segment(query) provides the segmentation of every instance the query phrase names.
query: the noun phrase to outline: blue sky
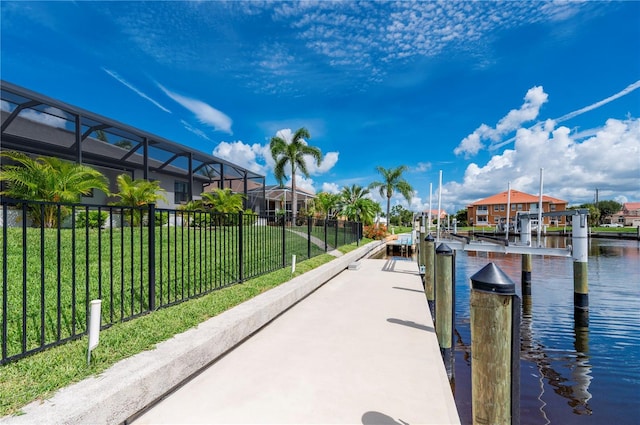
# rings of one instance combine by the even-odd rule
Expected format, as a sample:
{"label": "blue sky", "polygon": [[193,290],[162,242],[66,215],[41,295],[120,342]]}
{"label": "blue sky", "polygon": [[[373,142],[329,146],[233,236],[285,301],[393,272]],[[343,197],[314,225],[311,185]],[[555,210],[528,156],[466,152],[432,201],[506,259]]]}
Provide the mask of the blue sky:
{"label": "blue sky", "polygon": [[410,206],[398,196],[392,200],[416,211],[427,209],[431,185],[433,208],[437,207],[439,172],[443,174],[442,207],[452,213],[477,200],[511,188],[538,194],[540,169],[544,167],[544,194],[568,200],[571,205],[593,201],[596,188],[600,198],[640,202],[640,2],[298,2],[21,2],[2,0],[0,76],[7,81],[237,163],[267,176],[267,183],[275,183],[268,148],[270,137],[305,126],[311,134],[309,143],[320,148],[326,158],[320,167],[310,166],[311,178],[298,180],[298,185],[313,191],[335,191],[351,183],[365,186],[380,177],[374,167],[409,166],[404,178],[416,189]]}

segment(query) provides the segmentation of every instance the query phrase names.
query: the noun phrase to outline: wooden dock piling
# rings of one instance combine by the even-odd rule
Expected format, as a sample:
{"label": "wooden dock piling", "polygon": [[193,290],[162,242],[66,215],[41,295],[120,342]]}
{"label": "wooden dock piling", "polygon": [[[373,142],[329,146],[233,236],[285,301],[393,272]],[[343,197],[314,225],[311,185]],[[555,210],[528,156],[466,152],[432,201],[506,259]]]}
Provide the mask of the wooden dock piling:
{"label": "wooden dock piling", "polygon": [[436,267],[435,290],[436,316],[435,324],[438,341],[445,366],[450,382],[453,377],[453,332],[455,311],[454,307],[454,251],[445,244],[440,244],[436,250]]}
{"label": "wooden dock piling", "polygon": [[472,415],[474,424],[519,424],[519,389],[520,311],[519,299],[515,294],[515,284],[492,262],[471,277],[472,288],[470,300],[471,309],[472,373]]}

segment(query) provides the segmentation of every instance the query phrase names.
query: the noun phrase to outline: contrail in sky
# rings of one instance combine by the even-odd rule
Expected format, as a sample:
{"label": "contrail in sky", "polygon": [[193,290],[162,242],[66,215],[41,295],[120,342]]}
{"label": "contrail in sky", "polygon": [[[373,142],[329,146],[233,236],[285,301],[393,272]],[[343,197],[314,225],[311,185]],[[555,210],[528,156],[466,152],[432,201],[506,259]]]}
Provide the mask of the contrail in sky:
{"label": "contrail in sky", "polygon": [[[640,79],[619,92],[602,100],[590,105],[562,116],[554,120],[557,123],[563,122],[587,112],[598,108],[632,92],[640,87]],[[494,145],[490,146],[489,150],[495,150],[512,142],[515,141],[515,135],[514,137]],[[540,125],[540,123],[537,123],[530,127],[530,129]]]}
{"label": "contrail in sky", "polygon": [[153,99],[135,87],[115,72],[105,68],[102,68],[104,71],[119,82],[127,87],[143,98],[149,101],[162,110],[168,113],[171,113],[171,111],[163,106]]}

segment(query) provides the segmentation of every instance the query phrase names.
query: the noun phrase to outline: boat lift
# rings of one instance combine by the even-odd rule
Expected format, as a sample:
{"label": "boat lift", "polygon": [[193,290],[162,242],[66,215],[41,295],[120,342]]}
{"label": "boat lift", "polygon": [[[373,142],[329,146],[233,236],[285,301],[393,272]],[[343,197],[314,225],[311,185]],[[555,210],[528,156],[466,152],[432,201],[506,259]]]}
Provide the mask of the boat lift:
{"label": "boat lift", "polygon": [[[571,257],[575,258],[574,251],[579,250],[578,245],[582,242],[586,243],[588,209],[582,209],[571,210],[542,213],[542,217],[550,217],[569,216],[573,217],[572,244],[564,248],[548,248],[541,246],[540,241],[535,244],[532,243],[531,234],[531,219],[538,219],[538,213],[524,213],[517,215],[520,222],[520,240],[515,242],[503,238],[487,236],[476,236],[477,240],[472,241],[470,237],[453,233],[445,237],[441,237],[436,240],[436,244],[445,243],[452,249],[465,251],[488,252],[497,252],[509,254],[527,254],[566,257]],[[581,233],[585,233],[585,239],[580,238]],[[575,218],[579,218],[577,227]],[[579,231],[584,228],[584,232]]]}

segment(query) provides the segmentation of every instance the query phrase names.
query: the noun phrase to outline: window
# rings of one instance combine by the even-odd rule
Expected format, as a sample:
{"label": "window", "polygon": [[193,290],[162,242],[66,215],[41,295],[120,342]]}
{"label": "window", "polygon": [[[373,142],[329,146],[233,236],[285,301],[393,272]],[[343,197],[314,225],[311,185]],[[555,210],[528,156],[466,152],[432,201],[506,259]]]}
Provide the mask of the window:
{"label": "window", "polygon": [[174,204],[178,204],[186,202],[189,200],[189,186],[188,182],[176,181],[174,187]]}
{"label": "window", "polygon": [[498,205],[494,205],[494,211],[498,211],[499,210],[499,206]]}
{"label": "window", "polygon": [[556,211],[556,205],[554,204],[550,204],[550,211]]}
{"label": "window", "polygon": [[499,223],[500,221],[500,217],[494,217],[494,221],[495,223]]}
{"label": "window", "polygon": [[517,205],[513,204],[511,206],[511,211],[515,211],[516,210],[516,206]]}
{"label": "window", "polygon": [[505,205],[500,205],[500,211],[505,211]]}

